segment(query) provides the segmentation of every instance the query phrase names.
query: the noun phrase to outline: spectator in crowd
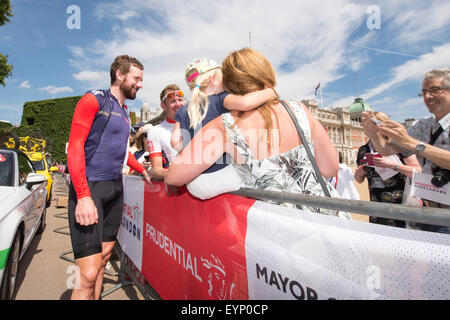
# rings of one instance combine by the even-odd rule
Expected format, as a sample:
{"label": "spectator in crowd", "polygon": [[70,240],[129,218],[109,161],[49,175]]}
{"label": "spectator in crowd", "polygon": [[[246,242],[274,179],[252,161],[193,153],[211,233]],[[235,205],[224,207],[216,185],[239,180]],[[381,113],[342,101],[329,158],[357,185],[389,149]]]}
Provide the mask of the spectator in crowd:
{"label": "spectator in crowd", "polygon": [[[132,147],[133,151],[134,150],[133,154],[137,161],[141,164],[142,164],[147,171],[150,167],[149,154],[148,150],[147,135],[148,130],[153,126],[150,124],[146,124],[138,129],[138,131],[136,134],[136,139],[134,144]],[[138,173],[134,171],[130,173],[134,174],[138,174]]]}
{"label": "spectator in crowd", "polygon": [[[136,132],[134,128],[132,127],[130,131],[129,138],[129,150],[131,154],[134,154],[135,150],[136,151],[134,146],[135,144],[136,136]],[[131,169],[130,168],[128,165],[126,165],[123,171],[124,176],[129,174]]]}
{"label": "spectator in crowd", "polygon": [[[247,111],[260,106],[270,99],[274,99],[277,95],[273,89],[269,88],[243,95],[234,95],[224,91],[222,79],[222,72],[218,63],[213,60],[202,58],[193,60],[187,67],[185,71],[185,79],[192,92],[190,103],[181,107],[176,116],[176,122],[171,141],[173,147],[178,151],[189,143],[196,132],[210,121],[230,110]],[[233,166],[229,166],[230,160],[225,153],[219,160],[202,174],[187,185],[191,194],[201,199],[211,198],[219,194],[240,189],[241,181]]]}
{"label": "spectator in crowd", "polygon": [[136,131],[132,128],[131,127],[129,138],[129,144],[130,148],[134,143],[136,138]]}
{"label": "spectator in crowd", "polygon": [[[406,156],[415,153],[422,168],[422,173],[432,176],[442,176],[447,183],[450,177],[450,83],[450,68],[427,71],[422,82],[422,90],[419,94],[432,116],[420,119],[411,125],[407,130],[400,124],[394,121],[385,121],[381,125],[377,125],[370,120],[373,116],[372,112],[364,113],[362,124],[377,150],[384,155],[394,154],[400,151]],[[446,233],[450,233],[450,227],[415,223],[410,225],[418,229]],[[424,206],[449,209],[448,205],[424,199]]]}
{"label": "spectator in crowd", "polygon": [[[234,164],[242,180],[245,187],[251,188],[317,195],[324,195],[292,119],[279,101],[275,99],[267,102],[258,108],[249,111],[225,113],[210,122],[199,131],[171,165],[166,180],[166,184],[180,186],[193,180],[213,164],[226,152],[230,154],[235,162],[240,157],[244,164]],[[245,48],[231,53],[222,63],[223,81],[225,89],[233,94],[242,95],[267,88],[274,88],[276,82],[274,69],[264,56],[255,50]],[[336,152],[322,125],[316,120],[305,106],[294,101],[289,101],[290,105],[305,133],[310,147],[314,152],[320,172],[325,178],[336,176],[338,172],[338,160]],[[298,206],[302,209],[350,219],[350,215],[340,211]],[[334,197],[339,197],[335,189],[325,180],[327,189]],[[191,159],[201,159],[193,164]],[[293,205],[285,203],[278,203],[287,206]]]}
{"label": "spectator in crowd", "polygon": [[[367,177],[370,197],[370,201],[389,203],[401,204],[403,200],[403,192],[405,188],[406,177],[412,177],[413,171],[421,172],[421,168],[414,153],[408,157],[404,157],[401,153],[388,157],[380,156],[370,139],[369,142],[359,148],[358,152],[357,161],[358,166],[355,172],[355,179],[358,183],[362,183]],[[370,216],[369,221],[374,223],[405,228],[405,221],[378,217]],[[374,117],[381,122],[388,121],[389,117],[385,114],[381,112],[375,112]],[[386,175],[380,175],[382,169],[389,169],[384,171]]]}
{"label": "spectator in crowd", "polygon": [[185,102],[184,94],[176,84],[165,86],[160,95],[161,107],[166,116],[164,120],[162,118],[160,123],[152,126],[147,130],[147,141],[151,167],[151,172],[152,178],[159,180],[163,180],[167,173],[167,169],[178,153],[174,148],[172,148],[170,140],[175,123],[175,117],[178,110]]}

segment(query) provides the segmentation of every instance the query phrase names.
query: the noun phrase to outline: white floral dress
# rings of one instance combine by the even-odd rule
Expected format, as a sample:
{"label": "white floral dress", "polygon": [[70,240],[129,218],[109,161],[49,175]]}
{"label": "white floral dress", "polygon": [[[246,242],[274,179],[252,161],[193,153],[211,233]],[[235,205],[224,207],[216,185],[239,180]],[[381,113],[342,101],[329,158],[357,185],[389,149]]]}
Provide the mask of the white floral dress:
{"label": "white floral dress", "polygon": [[[298,146],[290,150],[275,156],[259,160],[254,157],[242,133],[235,123],[233,116],[229,113],[224,113],[222,118],[228,137],[232,142],[245,161],[242,165],[233,164],[241,177],[244,187],[254,189],[296,193],[311,195],[324,196],[323,191],[316,177],[314,170],[303,145]],[[312,152],[314,152],[314,147],[311,141],[311,134],[308,120],[302,107],[296,101],[287,101],[291,106],[304,133]],[[291,204],[287,203],[274,202],[277,204],[289,207],[296,207],[303,210],[346,218],[351,219],[348,213],[335,210],[324,209]],[[332,197],[340,198],[338,193],[328,181],[324,179]]]}

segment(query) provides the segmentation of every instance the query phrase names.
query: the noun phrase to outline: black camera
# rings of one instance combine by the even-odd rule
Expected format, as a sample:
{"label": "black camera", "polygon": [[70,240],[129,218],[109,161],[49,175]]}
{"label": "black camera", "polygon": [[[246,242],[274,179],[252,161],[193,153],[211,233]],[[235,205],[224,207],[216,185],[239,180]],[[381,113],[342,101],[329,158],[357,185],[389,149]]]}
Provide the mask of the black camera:
{"label": "black camera", "polygon": [[444,169],[433,164],[432,169],[433,178],[431,180],[432,184],[436,186],[437,187],[442,187],[447,184],[450,180],[450,170]]}

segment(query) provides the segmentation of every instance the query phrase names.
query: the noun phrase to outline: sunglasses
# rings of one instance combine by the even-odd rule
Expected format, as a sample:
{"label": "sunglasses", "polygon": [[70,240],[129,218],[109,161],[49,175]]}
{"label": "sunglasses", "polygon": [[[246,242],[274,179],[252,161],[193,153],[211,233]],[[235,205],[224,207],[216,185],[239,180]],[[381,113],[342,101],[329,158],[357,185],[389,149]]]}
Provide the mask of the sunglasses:
{"label": "sunglasses", "polygon": [[183,91],[179,90],[175,91],[171,91],[167,93],[164,96],[162,100],[163,101],[165,101],[167,98],[172,99],[176,97],[179,97],[184,98],[184,94]]}

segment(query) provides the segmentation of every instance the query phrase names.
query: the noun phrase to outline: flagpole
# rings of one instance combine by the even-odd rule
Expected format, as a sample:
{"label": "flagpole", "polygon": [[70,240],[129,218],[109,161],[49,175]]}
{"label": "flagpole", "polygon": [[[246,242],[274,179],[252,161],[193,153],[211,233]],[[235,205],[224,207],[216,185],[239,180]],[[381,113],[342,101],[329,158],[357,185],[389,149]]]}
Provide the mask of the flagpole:
{"label": "flagpole", "polygon": [[322,109],[324,109],[323,101],[322,90],[322,86],[320,86],[320,93],[321,101]]}

